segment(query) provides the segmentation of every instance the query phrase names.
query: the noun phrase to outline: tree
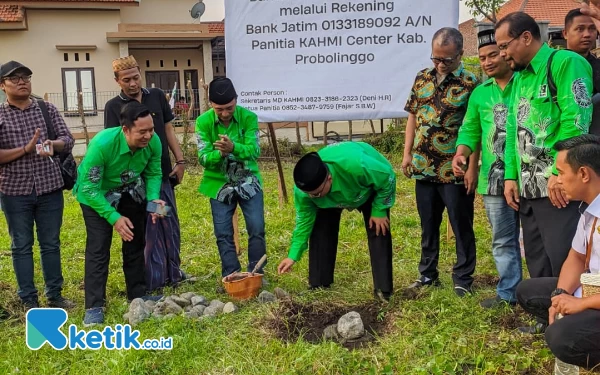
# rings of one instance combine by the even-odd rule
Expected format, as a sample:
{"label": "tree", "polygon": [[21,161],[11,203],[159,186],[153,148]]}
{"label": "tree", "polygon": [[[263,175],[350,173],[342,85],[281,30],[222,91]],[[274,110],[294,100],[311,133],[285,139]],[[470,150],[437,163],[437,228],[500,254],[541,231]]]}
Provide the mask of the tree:
{"label": "tree", "polygon": [[507,0],[461,0],[470,10],[472,15],[475,17],[481,16],[495,24],[497,21],[496,15],[500,8]]}

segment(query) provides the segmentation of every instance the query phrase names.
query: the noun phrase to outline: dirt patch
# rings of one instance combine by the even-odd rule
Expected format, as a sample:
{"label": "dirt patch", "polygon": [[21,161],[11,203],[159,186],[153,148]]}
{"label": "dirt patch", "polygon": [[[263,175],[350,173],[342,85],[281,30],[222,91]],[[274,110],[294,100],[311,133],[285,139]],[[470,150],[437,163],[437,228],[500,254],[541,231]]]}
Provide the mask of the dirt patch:
{"label": "dirt patch", "polygon": [[474,287],[477,288],[482,289],[480,288],[496,287],[499,281],[499,277],[497,275],[493,275],[483,274],[485,275],[478,274],[480,275],[475,275],[474,280]]}
{"label": "dirt patch", "polygon": [[263,325],[278,339],[288,342],[295,342],[300,338],[311,343],[319,343],[323,341],[324,330],[329,326],[337,323],[340,317],[349,312],[354,311],[360,314],[367,333],[361,338],[356,340],[340,341],[340,344],[349,349],[356,349],[361,348],[374,341],[376,337],[385,335],[390,318],[384,311],[387,306],[376,302],[367,303],[360,305],[345,305],[319,302],[304,304],[288,299],[280,302],[263,321]]}
{"label": "dirt patch", "polygon": [[499,326],[506,330],[510,330],[514,331],[520,327],[527,326],[532,324],[532,316],[528,314],[519,306],[515,306],[512,310],[512,312],[507,312],[499,316],[494,316],[492,319],[492,325]]}

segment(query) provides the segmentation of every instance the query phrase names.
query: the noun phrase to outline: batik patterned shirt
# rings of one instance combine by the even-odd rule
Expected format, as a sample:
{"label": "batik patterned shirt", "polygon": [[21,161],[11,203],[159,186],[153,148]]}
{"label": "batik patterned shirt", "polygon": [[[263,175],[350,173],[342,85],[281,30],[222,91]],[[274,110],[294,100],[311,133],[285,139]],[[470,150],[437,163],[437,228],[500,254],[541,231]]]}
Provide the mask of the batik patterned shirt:
{"label": "batik patterned shirt", "polygon": [[[198,154],[200,163],[204,168],[204,173],[199,189],[200,193],[224,203],[229,203],[238,198],[248,200],[262,190],[262,179],[259,172],[257,160],[260,154],[258,118],[254,113],[240,106],[236,106],[232,120],[228,127],[224,126],[212,108],[199,117],[196,122],[196,133],[198,145]],[[213,144],[221,139],[218,135],[227,135],[234,144],[233,152],[224,157],[219,151],[215,149]]]}
{"label": "batik patterned shirt", "polygon": [[459,131],[457,145],[464,145],[475,151],[480,145],[481,153],[481,168],[479,174],[477,193],[485,195],[496,195],[502,196],[504,192],[504,183],[505,165],[504,158],[506,138],[506,124],[509,110],[514,78],[502,90],[493,77],[474,89],[468,103],[468,108],[463,123]]}
{"label": "batik patterned shirt", "polygon": [[593,111],[591,96],[593,87],[591,66],[583,57],[571,51],[559,51],[554,55],[552,65],[552,75],[557,88],[556,104],[552,98],[548,84],[547,69],[548,61],[553,49],[544,44],[530,63],[516,78],[514,84],[511,112],[507,121],[506,162],[505,179],[520,180],[521,196],[530,199],[543,198],[548,196],[547,186],[549,177],[553,174],[558,175],[555,164],[556,152],[553,147],[559,141],[588,133]]}
{"label": "batik patterned shirt", "polygon": [[416,132],[413,147],[413,173],[412,177],[417,180],[440,183],[462,183],[462,179],[457,179],[452,172],[452,159],[456,151],[456,143],[458,132],[463,120],[470,95],[478,83],[476,76],[465,69],[462,63],[456,70],[448,74],[440,84],[437,83],[435,68],[425,69],[418,73],[405,108],[406,111],[416,116]]}

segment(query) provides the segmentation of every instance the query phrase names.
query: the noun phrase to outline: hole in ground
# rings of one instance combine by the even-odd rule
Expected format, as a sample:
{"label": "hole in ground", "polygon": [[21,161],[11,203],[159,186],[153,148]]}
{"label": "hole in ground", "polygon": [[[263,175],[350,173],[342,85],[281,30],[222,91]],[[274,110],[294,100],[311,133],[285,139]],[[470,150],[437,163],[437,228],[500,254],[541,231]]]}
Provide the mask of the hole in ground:
{"label": "hole in ground", "polygon": [[349,312],[354,311],[360,314],[366,331],[365,335],[358,339],[338,342],[343,346],[349,349],[359,349],[374,341],[377,337],[385,334],[390,320],[389,315],[384,312],[386,305],[375,302],[371,302],[359,305],[348,305],[319,302],[304,304],[287,299],[281,301],[264,320],[263,325],[278,339],[288,342],[295,342],[300,338],[311,343],[319,343],[324,341],[323,336],[325,328],[338,322],[341,317]]}

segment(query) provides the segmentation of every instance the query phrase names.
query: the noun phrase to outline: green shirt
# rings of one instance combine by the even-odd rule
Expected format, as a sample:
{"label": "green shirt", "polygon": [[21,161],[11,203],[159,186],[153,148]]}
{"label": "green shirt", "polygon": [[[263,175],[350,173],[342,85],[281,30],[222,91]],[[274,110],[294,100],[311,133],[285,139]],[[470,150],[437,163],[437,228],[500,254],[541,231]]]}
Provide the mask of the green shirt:
{"label": "green shirt", "polygon": [[580,135],[588,132],[593,110],[591,96],[593,84],[591,66],[583,57],[571,51],[559,51],[554,56],[552,64],[552,75],[557,88],[557,105],[553,102],[548,85],[547,74],[548,61],[553,49],[544,44],[530,63],[516,78],[514,83],[511,113],[507,122],[507,135],[505,160],[506,164],[505,179],[520,180],[521,196],[530,199],[548,197],[547,182],[551,174],[558,174],[555,165],[556,152],[553,147],[556,142]]}
{"label": "green shirt", "polygon": [[457,145],[464,145],[475,151],[481,145],[481,164],[477,192],[484,195],[503,195],[504,189],[504,180],[505,168],[504,157],[506,137],[506,124],[515,75],[506,86],[503,91],[493,77],[475,88],[469,100],[467,111],[462,125],[459,131]]}
{"label": "green shirt", "polygon": [[160,192],[162,176],[161,163],[162,146],[159,137],[154,133],[147,147],[131,152],[121,127],[102,130],[91,141],[85,156],[78,169],[78,175],[77,182],[74,188],[74,194],[79,202],[92,208],[113,226],[121,216],[108,200],[107,196],[139,181],[145,182],[145,193],[147,200],[152,201],[160,198]]}
{"label": "green shirt", "polygon": [[392,166],[386,158],[371,146],[362,142],[343,142],[323,148],[318,153],[322,160],[327,166],[332,179],[331,191],[321,198],[312,198],[295,186],[294,190],[296,213],[296,225],[293,233],[289,258],[298,261],[308,246],[308,241],[314,225],[318,209],[337,208],[352,210],[358,208],[367,202],[374,195],[371,213],[372,217],[382,218],[387,216],[387,212],[395,203],[396,176]]}
{"label": "green shirt", "polygon": [[[199,117],[196,122],[196,132],[198,143],[198,154],[200,163],[204,168],[204,174],[199,189],[201,193],[211,198],[226,202],[230,200],[235,193],[244,198],[249,198],[261,190],[262,180],[258,167],[257,160],[260,154],[258,120],[256,114],[240,106],[236,106],[232,120],[228,127],[224,126],[212,108]],[[221,156],[220,152],[214,149],[213,143],[220,140],[219,134],[226,134],[234,144],[233,152],[226,157]]]}

